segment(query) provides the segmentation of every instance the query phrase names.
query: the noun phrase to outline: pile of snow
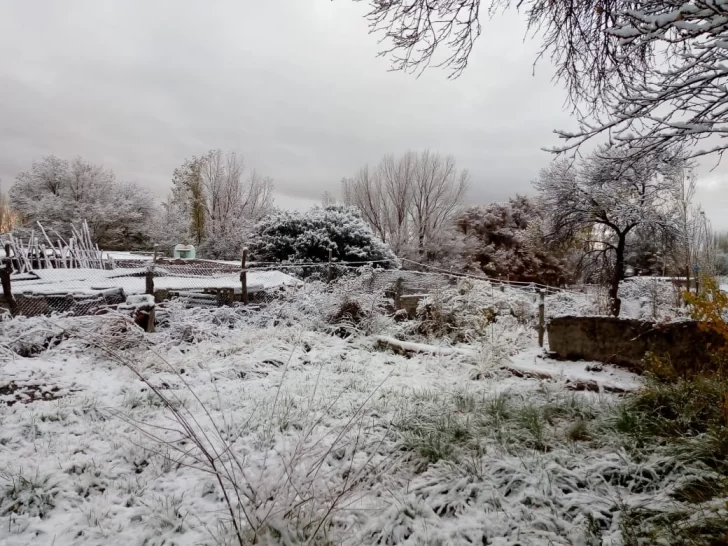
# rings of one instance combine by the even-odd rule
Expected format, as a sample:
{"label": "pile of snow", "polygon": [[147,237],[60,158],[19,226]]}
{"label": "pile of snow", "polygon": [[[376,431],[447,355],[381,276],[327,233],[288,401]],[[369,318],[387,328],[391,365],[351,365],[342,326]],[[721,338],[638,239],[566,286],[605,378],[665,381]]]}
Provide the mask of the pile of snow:
{"label": "pile of snow", "polygon": [[133,295],[127,296],[126,301],[124,304],[119,305],[119,310],[130,310],[149,309],[155,306],[155,299],[153,295],[143,294],[138,295]]}

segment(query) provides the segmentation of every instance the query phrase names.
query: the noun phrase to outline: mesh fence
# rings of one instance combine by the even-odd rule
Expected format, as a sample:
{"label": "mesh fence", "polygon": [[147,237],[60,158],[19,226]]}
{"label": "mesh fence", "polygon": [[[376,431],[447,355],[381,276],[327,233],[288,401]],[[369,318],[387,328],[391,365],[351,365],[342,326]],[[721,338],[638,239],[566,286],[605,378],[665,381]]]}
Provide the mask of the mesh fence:
{"label": "mesh fence", "polygon": [[153,262],[149,257],[141,257],[100,263],[97,267],[49,266],[14,272],[9,276],[12,295],[11,301],[4,297],[0,304],[17,315],[33,316],[60,313],[83,315],[104,313],[112,309],[133,310],[170,300],[180,299],[192,306],[233,306],[245,303],[252,305],[264,304],[288,287],[316,281],[333,282],[343,277],[354,280],[355,289],[365,293],[383,293],[393,298],[434,293],[455,285],[466,277],[472,282],[487,283],[491,290],[511,288],[533,293],[543,290],[551,294],[560,290],[531,283],[515,283],[483,277],[453,273],[406,261],[397,270],[391,267],[395,264],[376,262],[346,262],[294,264],[282,263],[252,263],[243,271],[240,263],[233,262],[160,258]]}
{"label": "mesh fence", "polygon": [[38,268],[9,275],[12,302],[3,293],[3,306],[16,314],[28,316],[62,313],[81,315],[103,312],[112,307],[134,302],[138,305],[151,302],[152,297],[156,303],[171,299],[183,298],[191,304],[205,306],[242,304],[243,294],[247,288],[247,301],[253,303],[267,297],[275,290],[302,282],[294,275],[270,268],[246,270],[243,283],[240,264],[217,262],[160,259],[155,263],[141,259],[116,262],[113,267],[95,268],[72,267]]}

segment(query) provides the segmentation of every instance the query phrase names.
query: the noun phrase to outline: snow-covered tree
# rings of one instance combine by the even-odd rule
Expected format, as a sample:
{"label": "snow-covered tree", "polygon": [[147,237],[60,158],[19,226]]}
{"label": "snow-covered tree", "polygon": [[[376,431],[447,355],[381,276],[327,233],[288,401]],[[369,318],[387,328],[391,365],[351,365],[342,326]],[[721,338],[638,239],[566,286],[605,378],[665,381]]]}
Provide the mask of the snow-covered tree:
{"label": "snow-covered tree", "polygon": [[715,235],[715,269],[716,275],[724,276],[728,275],[728,233],[723,233]]}
{"label": "snow-covered tree", "polygon": [[677,228],[673,246],[669,255],[671,264],[677,273],[685,277],[687,281],[687,287],[690,288],[691,278],[695,276],[694,268],[696,267],[704,273],[713,275],[715,258],[714,247],[714,238],[710,224],[701,206],[693,203],[693,199],[697,188],[697,179],[692,170],[686,170],[682,175],[677,185],[675,194],[677,221]]}
{"label": "snow-covered tree", "polygon": [[12,210],[8,196],[0,186],[0,233],[6,233],[12,230],[17,221],[17,214]]}
{"label": "snow-covered tree", "polygon": [[688,290],[696,276],[695,268],[704,273],[711,274],[715,273],[715,239],[710,224],[701,206],[693,202],[697,186],[697,179],[693,170],[688,167],[676,173],[675,189],[673,196],[675,219],[674,229],[667,231],[649,226],[639,226],[632,231],[627,241],[628,252],[626,262],[639,274],[667,274],[683,276],[686,280]]}
{"label": "snow-covered tree", "polygon": [[212,150],[200,158],[194,157],[188,160],[174,172],[172,198],[177,209],[187,215],[191,239],[199,248],[201,254],[209,257],[234,259],[239,257],[246,238],[253,224],[261,218],[272,208],[273,180],[254,171],[244,178],[245,170],[242,158],[233,152],[225,154],[220,150]]}
{"label": "snow-covered tree", "polygon": [[370,0],[369,22],[371,30],[383,34],[395,69],[417,71],[431,65],[449,67],[456,76],[465,69],[475,41],[482,31],[481,18],[501,13],[505,8],[514,7],[524,14],[534,35],[542,37],[542,56],[550,57],[557,70],[557,78],[566,84],[580,125],[579,130],[559,133],[569,144],[554,151],[570,150],[598,134],[608,134],[611,141],[630,149],[631,155],[644,156],[708,139],[706,146],[689,152],[695,156],[728,148],[728,110],[725,106],[725,89],[728,79],[724,66],[728,60],[728,3],[723,0],[471,0]]}
{"label": "snow-covered tree", "polygon": [[422,260],[439,254],[439,247],[460,208],[468,186],[469,175],[466,170],[459,171],[452,156],[444,157],[437,153],[427,151],[420,153],[408,152],[398,159],[391,155],[384,157],[375,167],[365,166],[352,178],[344,179],[342,183],[344,202],[357,208],[363,217],[382,240],[388,243],[398,255],[411,255]]}
{"label": "snow-covered tree", "polygon": [[624,279],[628,235],[638,227],[674,232],[676,228],[675,196],[685,165],[684,161],[661,157],[653,157],[636,160],[622,150],[603,147],[577,164],[561,159],[542,170],[535,186],[539,191],[546,215],[546,236],[553,242],[578,240],[582,243],[585,257],[603,260],[601,265],[610,268],[609,291],[613,313],[618,317],[620,306],[618,295],[619,282]]}
{"label": "snow-covered tree", "polygon": [[153,216],[148,230],[149,240],[152,245],[156,245],[163,255],[171,255],[175,245],[180,244],[192,244],[193,240],[190,234],[189,225],[189,219],[186,211],[181,208],[170,194],[165,201],[158,206]]}
{"label": "snow-covered tree", "polygon": [[146,230],[153,210],[153,198],[147,190],[135,184],[118,182],[112,171],[78,157],[69,162],[52,155],[33,163],[30,169],[19,174],[10,191],[11,206],[20,215],[21,225],[34,226],[38,220],[49,230],[56,231],[66,239],[70,237],[70,223],[86,219],[94,242],[105,248],[136,248],[145,245]]}
{"label": "snow-covered tree", "polygon": [[324,191],[322,195],[321,201],[321,205],[325,207],[327,206],[334,205],[337,203],[336,199],[332,193],[328,191]]}
{"label": "snow-covered tree", "polygon": [[192,159],[188,159],[179,167],[174,170],[172,178],[172,188],[169,201],[174,209],[186,217],[189,225],[189,235],[194,245],[200,245],[205,238],[205,214],[204,197],[200,172],[201,168],[200,160],[194,156]]}
{"label": "snow-covered tree", "polygon": [[545,244],[542,232],[542,212],[536,202],[527,197],[518,195],[507,202],[470,207],[461,213],[456,221],[457,228],[464,240],[463,258],[466,268],[476,270],[489,276],[527,282],[536,282],[558,286],[573,280],[573,273],[569,268],[568,251],[552,248]]}
{"label": "snow-covered tree", "polygon": [[396,258],[389,247],[379,239],[354,208],[340,205],[332,205],[324,207],[315,207],[306,212],[277,210],[269,214],[256,224],[250,246],[252,258],[259,261],[324,262],[328,261],[329,249],[333,249],[333,256],[337,261],[352,262],[378,261],[383,268],[393,267]]}

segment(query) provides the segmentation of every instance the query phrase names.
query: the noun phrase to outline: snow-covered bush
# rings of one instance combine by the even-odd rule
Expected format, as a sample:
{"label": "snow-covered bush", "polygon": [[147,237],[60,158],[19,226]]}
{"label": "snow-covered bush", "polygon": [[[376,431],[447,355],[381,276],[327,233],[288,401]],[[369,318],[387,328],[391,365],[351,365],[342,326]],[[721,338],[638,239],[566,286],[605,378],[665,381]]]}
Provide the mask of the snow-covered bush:
{"label": "snow-covered bush", "polygon": [[360,290],[361,277],[355,274],[346,276],[329,285],[324,283],[318,282],[300,289],[298,295],[291,292],[289,301],[275,306],[280,316],[288,316],[290,322],[303,321],[320,330],[331,330],[332,326],[342,333],[341,328],[352,330],[367,334],[375,334],[399,330],[391,314],[392,301],[387,299],[381,291],[365,292]]}
{"label": "snow-covered bush", "polygon": [[488,327],[502,316],[513,316],[519,324],[530,327],[535,326],[536,311],[535,295],[509,288],[503,290],[487,282],[464,280],[454,287],[441,289],[421,300],[417,309],[418,332],[426,336],[435,337],[447,337],[453,342],[465,342],[476,341],[488,333]]}
{"label": "snow-covered bush", "polygon": [[619,286],[619,296],[622,301],[621,310],[621,317],[648,320],[663,320],[677,317],[684,314],[684,310],[679,309],[681,297],[679,288],[668,280],[662,278],[648,277],[631,277],[621,282]]}
{"label": "snow-covered bush", "polygon": [[342,326],[355,329],[363,334],[382,333],[392,328],[399,331],[402,327],[395,324],[391,308],[392,302],[385,297],[382,291],[365,291],[361,289],[362,275],[350,274],[337,279],[330,284],[318,281],[312,281],[300,286],[290,286],[282,288],[272,298],[259,308],[253,308],[241,306],[206,308],[189,307],[183,300],[165,302],[157,308],[158,328],[158,338],[164,338],[176,343],[192,343],[223,338],[239,329],[272,327],[279,325],[285,327],[300,326],[318,332],[330,332]]}
{"label": "snow-covered bush", "polygon": [[60,318],[50,321],[43,317],[17,317],[12,319],[0,321],[0,360],[16,355],[27,357],[35,356],[56,345],[64,338],[68,319]]}
{"label": "snow-covered bush", "polygon": [[603,310],[599,307],[600,299],[599,287],[589,287],[589,292],[581,293],[566,291],[560,291],[546,296],[545,305],[545,314],[547,319],[565,315],[577,316],[598,315],[607,313],[608,307],[605,303]]}
{"label": "snow-covered bush", "polygon": [[533,329],[525,325],[514,316],[504,315],[495,318],[493,322],[488,326],[478,343],[478,354],[477,365],[471,372],[471,377],[475,379],[487,376],[492,371],[493,367],[497,367],[507,363],[511,357],[528,347],[534,340]]}
{"label": "snow-covered bush", "polygon": [[333,249],[333,256],[337,261],[352,262],[379,261],[382,267],[393,267],[396,259],[389,247],[376,237],[372,230],[353,208],[335,205],[323,207],[316,207],[304,213],[278,210],[263,218],[255,227],[250,249],[254,259],[261,261],[328,262],[329,250]]}

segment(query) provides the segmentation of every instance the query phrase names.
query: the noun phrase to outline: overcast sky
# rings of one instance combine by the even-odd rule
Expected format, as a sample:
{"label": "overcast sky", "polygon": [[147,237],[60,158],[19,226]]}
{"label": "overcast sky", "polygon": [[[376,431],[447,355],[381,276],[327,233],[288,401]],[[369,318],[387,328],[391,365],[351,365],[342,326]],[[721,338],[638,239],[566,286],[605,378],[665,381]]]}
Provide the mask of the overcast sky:
{"label": "overcast sky", "polygon": [[[454,155],[460,167],[469,169],[473,178],[469,203],[486,203],[531,190],[531,182],[551,157],[539,148],[558,144],[553,128],[574,129],[561,86],[551,82],[552,68],[543,61],[532,72],[538,43],[524,39],[525,25],[515,12],[484,23],[484,33],[473,52],[468,69],[458,80],[448,80],[446,71],[431,69],[419,78],[388,71],[389,61],[376,56],[382,46],[367,31],[366,4],[345,0],[188,0],[150,1],[0,0],[0,177],[4,190],[34,160],[51,153],[68,158],[79,155],[113,169],[119,178],[144,184],[160,197],[167,194],[173,169],[187,157],[214,148],[242,152],[248,166],[275,179],[277,205],[302,209],[319,201],[325,190],[338,195],[341,178],[388,153],[428,149]],[[700,197],[716,227],[728,230],[728,164],[709,173],[704,167]]]}

